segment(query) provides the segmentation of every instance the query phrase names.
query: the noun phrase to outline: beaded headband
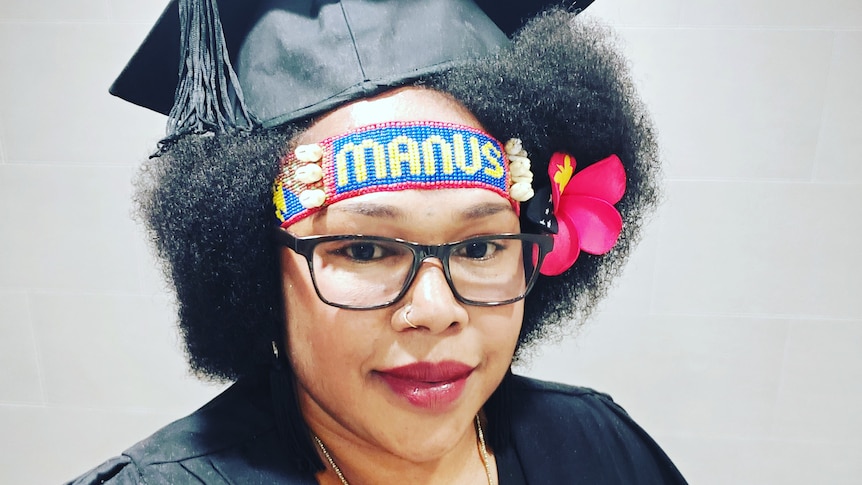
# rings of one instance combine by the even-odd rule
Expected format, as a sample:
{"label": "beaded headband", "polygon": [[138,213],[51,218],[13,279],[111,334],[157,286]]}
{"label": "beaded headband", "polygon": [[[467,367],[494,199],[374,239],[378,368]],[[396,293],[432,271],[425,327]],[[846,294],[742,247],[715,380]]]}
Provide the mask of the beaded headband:
{"label": "beaded headband", "polygon": [[283,227],[287,227],[333,203],[368,193],[412,189],[479,188],[490,190],[509,200],[517,214],[520,203],[533,197],[530,162],[518,139],[512,139],[504,146],[488,134],[470,127],[448,123],[423,121],[419,122],[390,122],[365,126],[351,132],[326,139],[316,144],[299,146],[282,160],[279,174],[275,180],[273,197],[277,217]]}

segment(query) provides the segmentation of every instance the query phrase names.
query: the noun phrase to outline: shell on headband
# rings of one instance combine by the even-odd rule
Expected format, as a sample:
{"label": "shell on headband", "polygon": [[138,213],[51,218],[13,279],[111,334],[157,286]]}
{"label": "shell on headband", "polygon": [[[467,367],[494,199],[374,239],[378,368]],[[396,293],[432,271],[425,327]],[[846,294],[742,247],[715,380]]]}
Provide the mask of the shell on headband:
{"label": "shell on headband", "polygon": [[535,194],[532,187],[533,175],[531,168],[531,162],[526,151],[522,145],[522,141],[518,138],[513,138],[508,140],[504,147],[509,161],[509,168],[511,180],[511,184],[509,188],[509,194],[512,199],[520,202],[524,202],[532,198]]}
{"label": "shell on headband", "polygon": [[296,181],[309,187],[301,191],[298,195],[299,202],[304,208],[308,209],[320,207],[324,205],[326,198],[326,193],[316,186],[323,178],[323,170],[320,164],[324,154],[323,149],[319,144],[308,144],[306,145],[299,145],[294,151],[294,156],[297,162],[293,175]]}

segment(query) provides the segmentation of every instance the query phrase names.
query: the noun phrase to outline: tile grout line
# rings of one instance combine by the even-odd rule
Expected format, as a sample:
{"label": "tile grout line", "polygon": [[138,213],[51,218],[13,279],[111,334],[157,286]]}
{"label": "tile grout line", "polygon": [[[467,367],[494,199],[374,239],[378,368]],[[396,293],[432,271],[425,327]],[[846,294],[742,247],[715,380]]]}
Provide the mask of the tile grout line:
{"label": "tile grout line", "polygon": [[726,31],[749,32],[862,32],[862,26],[843,27],[832,25],[795,25],[743,24],[705,24],[699,25],[691,23],[685,24],[680,23],[678,25],[670,24],[635,24],[617,23],[613,24],[613,29],[632,31],[638,30],[645,31]]}
{"label": "tile grout line", "polygon": [[93,18],[70,19],[50,18],[45,18],[41,19],[35,18],[13,18],[0,18],[0,26],[15,25],[49,26],[56,25],[81,25],[85,26],[120,25],[138,25],[150,28],[156,20],[127,20],[108,18],[101,19]]}
{"label": "tile grout line", "polygon": [[[49,168],[53,167],[74,168],[97,168],[101,169],[106,168],[137,168],[138,162],[123,163],[111,162],[74,162],[59,160],[55,161],[39,160],[11,160],[7,158],[4,162],[8,165]],[[1,150],[3,145],[0,145]]]}
{"label": "tile grout line", "polygon": [[[765,177],[761,178],[753,178],[711,177],[704,177],[673,177],[665,179],[666,182],[671,183],[685,182],[686,183],[708,183],[731,184],[742,184],[751,185],[758,184],[781,185],[811,185],[813,181],[808,178],[789,179],[769,178]],[[823,180],[821,181],[814,181],[815,184],[820,185],[845,186],[862,185],[862,182],[856,181],[847,181]]]}
{"label": "tile grout line", "polygon": [[[97,289],[85,290],[78,290],[59,288],[46,288],[32,287],[25,290],[30,293],[53,296],[61,295],[66,296],[97,296],[120,297],[131,297],[154,298],[169,300],[173,298],[172,292],[145,292],[138,290],[121,291],[117,290],[101,290]],[[0,293],[13,293],[20,290],[20,288],[12,287],[0,287]]]}
{"label": "tile grout line", "polygon": [[705,317],[714,318],[712,317],[743,319],[781,320],[792,321],[800,321],[809,322],[813,321],[822,322],[845,323],[857,323],[862,324],[862,316],[848,316],[838,317],[834,316],[794,313],[745,313],[739,312],[735,313],[725,312],[685,312],[659,311],[650,313],[651,316],[684,317],[700,318]]}

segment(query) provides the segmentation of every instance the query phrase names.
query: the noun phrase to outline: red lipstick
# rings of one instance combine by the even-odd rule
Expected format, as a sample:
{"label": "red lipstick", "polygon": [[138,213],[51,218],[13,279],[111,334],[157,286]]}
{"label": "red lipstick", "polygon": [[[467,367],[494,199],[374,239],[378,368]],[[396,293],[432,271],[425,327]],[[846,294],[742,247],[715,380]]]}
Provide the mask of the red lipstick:
{"label": "red lipstick", "polygon": [[378,371],[377,373],[395,394],[405,399],[411,404],[418,407],[428,409],[438,409],[443,408],[457,400],[461,395],[468,379],[474,369],[473,367],[456,361],[444,361],[439,363],[419,362],[399,367]]}

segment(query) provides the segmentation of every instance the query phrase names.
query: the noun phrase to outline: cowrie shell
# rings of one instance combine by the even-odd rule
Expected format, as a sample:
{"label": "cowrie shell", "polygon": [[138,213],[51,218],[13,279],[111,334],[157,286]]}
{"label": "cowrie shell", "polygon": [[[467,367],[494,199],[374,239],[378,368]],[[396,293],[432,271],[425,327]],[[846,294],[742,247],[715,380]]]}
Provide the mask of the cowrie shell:
{"label": "cowrie shell", "polygon": [[297,160],[305,162],[315,162],[320,160],[323,155],[323,148],[316,144],[309,144],[307,145],[300,145],[295,149],[294,154]]}
{"label": "cowrie shell", "polygon": [[324,191],[319,189],[309,189],[301,192],[298,197],[300,203],[304,208],[308,209],[320,207],[325,203],[326,195]]}

